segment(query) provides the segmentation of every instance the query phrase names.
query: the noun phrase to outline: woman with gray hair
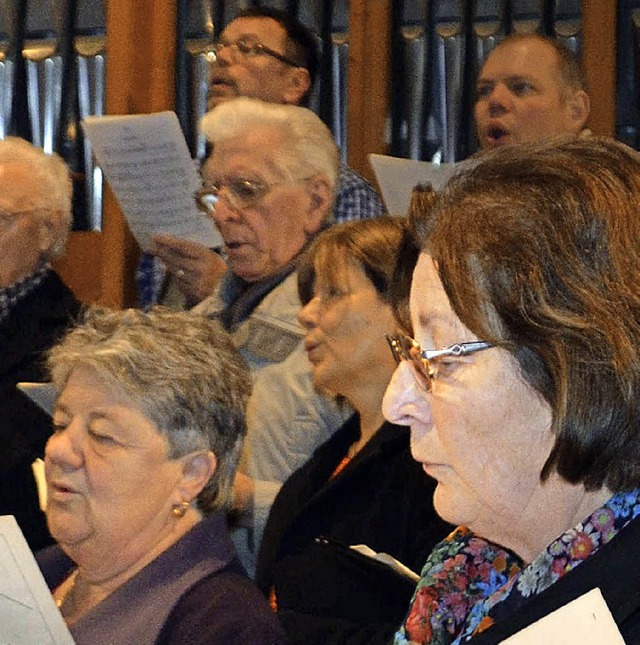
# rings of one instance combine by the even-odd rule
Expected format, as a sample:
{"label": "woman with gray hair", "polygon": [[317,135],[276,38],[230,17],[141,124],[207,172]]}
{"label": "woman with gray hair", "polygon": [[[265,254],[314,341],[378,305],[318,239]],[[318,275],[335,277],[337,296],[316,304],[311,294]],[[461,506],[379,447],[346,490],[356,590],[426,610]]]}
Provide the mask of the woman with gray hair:
{"label": "woman with gray hair", "polygon": [[[612,140],[591,138],[497,151],[451,182],[431,208],[415,214],[415,229],[421,248],[411,287],[410,306],[415,340],[403,335],[390,340],[398,365],[383,401],[385,416],[392,422],[410,427],[413,456],[437,482],[433,503],[440,516],[462,526],[431,553],[396,643],[498,643],[558,609],[555,631],[563,624],[562,642],[583,642],[574,629],[587,624],[591,634],[598,626],[589,603],[573,625],[563,605],[599,588],[590,601],[612,617],[626,643],[640,643],[640,568],[632,563],[640,556],[640,415],[637,390],[640,383],[640,159],[636,152]],[[534,631],[527,642],[544,642],[544,636]],[[618,642],[612,635],[597,642]]]}
{"label": "woman with gray hair", "polygon": [[48,497],[46,513],[48,526],[59,545],[39,554],[39,563],[76,643],[282,643],[281,632],[263,599],[243,574],[226,531],[224,511],[230,504],[232,483],[245,429],[245,407],[251,385],[247,368],[225,332],[216,323],[184,313],[155,310],[147,314],[133,310],[119,312],[95,309],[50,352],[49,370],[59,393],[54,412],[54,433],[46,445],[45,462]]}

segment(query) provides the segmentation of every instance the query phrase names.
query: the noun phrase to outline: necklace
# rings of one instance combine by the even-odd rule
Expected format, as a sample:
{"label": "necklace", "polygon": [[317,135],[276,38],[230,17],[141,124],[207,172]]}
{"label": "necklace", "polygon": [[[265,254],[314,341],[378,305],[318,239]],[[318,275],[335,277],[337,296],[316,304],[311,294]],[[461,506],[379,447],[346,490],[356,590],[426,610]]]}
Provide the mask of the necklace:
{"label": "necklace", "polygon": [[75,589],[78,571],[77,567],[69,576],[63,584],[67,587],[66,588],[56,601],[56,606],[61,610],[63,606],[70,598],[72,596]]}

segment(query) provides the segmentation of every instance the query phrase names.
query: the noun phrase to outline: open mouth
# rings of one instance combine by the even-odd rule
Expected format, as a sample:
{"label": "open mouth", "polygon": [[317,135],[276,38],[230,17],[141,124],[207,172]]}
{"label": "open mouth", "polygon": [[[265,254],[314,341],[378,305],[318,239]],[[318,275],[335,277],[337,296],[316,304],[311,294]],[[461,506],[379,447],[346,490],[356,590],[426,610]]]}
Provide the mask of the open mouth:
{"label": "open mouth", "polygon": [[486,135],[488,143],[494,146],[502,144],[507,142],[510,133],[504,128],[500,126],[493,126],[488,129]]}

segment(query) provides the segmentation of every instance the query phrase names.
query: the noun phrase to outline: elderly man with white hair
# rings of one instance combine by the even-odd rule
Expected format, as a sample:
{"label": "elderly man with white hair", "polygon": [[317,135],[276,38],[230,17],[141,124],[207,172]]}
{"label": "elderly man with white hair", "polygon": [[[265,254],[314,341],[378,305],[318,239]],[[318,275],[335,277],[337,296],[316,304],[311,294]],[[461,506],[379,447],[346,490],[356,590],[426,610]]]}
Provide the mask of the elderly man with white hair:
{"label": "elderly man with white hair", "polygon": [[35,458],[44,455],[44,446],[51,430],[51,420],[15,388],[18,382],[44,380],[43,354],[51,347],[77,314],[79,305],[71,292],[51,268],[50,261],[63,253],[71,219],[72,186],[67,167],[57,155],[46,155],[42,150],[19,138],[9,137],[0,141],[0,403],[1,407],[0,422],[0,515],[11,514],[15,516],[31,548],[35,550],[51,542],[44,518],[40,510],[31,465]]}
{"label": "elderly man with white hair", "polygon": [[240,98],[218,106],[204,117],[200,127],[214,148],[203,169],[204,186],[198,197],[201,208],[210,212],[223,237],[229,269],[213,295],[201,303],[195,311],[219,318],[251,367],[254,383],[248,411],[248,434],[236,487],[236,507],[245,521],[245,530],[236,532],[236,545],[247,569],[251,573],[269,508],[282,482],[311,455],[314,449],[326,440],[348,414],[333,401],[314,391],[303,343],[304,331],[297,319],[300,306],[295,270],[298,258],[314,235],[331,222],[339,156],[329,130],[313,112],[300,106],[269,104],[256,99]]}

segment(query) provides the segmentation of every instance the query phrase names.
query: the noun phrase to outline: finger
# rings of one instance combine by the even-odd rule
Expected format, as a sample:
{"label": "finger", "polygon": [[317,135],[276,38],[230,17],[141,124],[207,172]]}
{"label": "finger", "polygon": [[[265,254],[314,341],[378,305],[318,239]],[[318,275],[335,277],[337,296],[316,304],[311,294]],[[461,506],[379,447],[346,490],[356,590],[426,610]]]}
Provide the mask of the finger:
{"label": "finger", "polygon": [[199,243],[186,240],[172,236],[164,235],[157,235],[152,238],[155,244],[156,255],[160,257],[180,257],[196,259],[200,257],[205,253],[210,252],[209,248]]}

